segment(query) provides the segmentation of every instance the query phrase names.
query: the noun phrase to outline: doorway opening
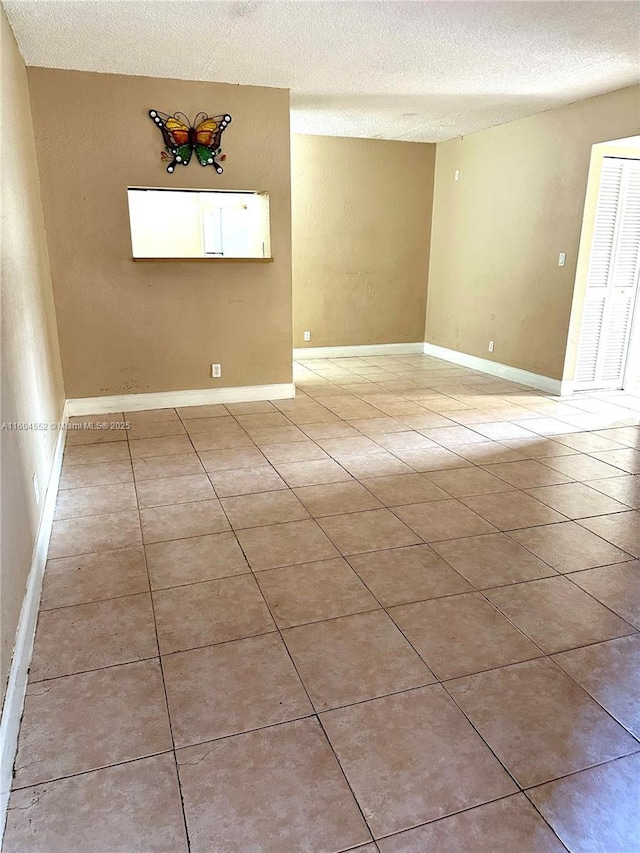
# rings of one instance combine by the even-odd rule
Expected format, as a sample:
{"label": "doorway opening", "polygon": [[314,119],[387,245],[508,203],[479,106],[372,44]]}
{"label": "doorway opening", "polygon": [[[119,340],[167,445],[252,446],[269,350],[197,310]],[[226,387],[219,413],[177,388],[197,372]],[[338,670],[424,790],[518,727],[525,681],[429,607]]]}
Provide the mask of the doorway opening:
{"label": "doorway opening", "polygon": [[640,271],[640,136],[593,146],[582,233],[564,377],[575,391],[596,390],[636,390],[640,381],[640,298],[638,294]]}

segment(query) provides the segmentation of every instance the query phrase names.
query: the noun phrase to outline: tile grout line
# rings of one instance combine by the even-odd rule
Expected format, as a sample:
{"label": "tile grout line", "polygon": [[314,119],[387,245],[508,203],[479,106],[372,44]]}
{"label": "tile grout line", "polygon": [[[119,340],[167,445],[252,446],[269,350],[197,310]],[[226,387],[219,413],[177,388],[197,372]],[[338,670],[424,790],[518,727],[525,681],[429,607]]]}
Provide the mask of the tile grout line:
{"label": "tile grout line", "polygon": [[[178,777],[178,781],[179,787],[180,785],[179,774],[177,770],[177,761],[175,753],[176,752],[175,743],[173,739],[173,735],[171,725],[171,720],[168,708],[168,702],[166,690],[166,685],[164,679],[164,672],[162,668],[162,656],[160,653],[159,646],[158,649],[158,656],[160,663],[163,681],[163,687],[165,694],[165,704],[167,708],[167,713],[169,721],[170,730],[171,732],[172,742],[174,745],[172,751],[174,755],[174,760],[176,760],[176,770]],[[299,673],[292,658],[282,634],[282,631],[275,621],[274,619],[274,623],[276,627],[276,630],[279,634],[282,641],[285,647],[286,648],[293,666],[296,671],[305,691],[306,693],[307,691],[307,696],[309,696],[308,691],[306,690],[306,686]],[[247,561],[249,570],[252,574],[254,578],[262,596],[264,601],[267,608],[271,614],[272,618],[273,619],[273,613],[272,615],[271,610],[269,607],[268,603],[264,597],[264,595],[260,586],[259,582],[257,582],[256,571],[250,565],[248,559]],[[200,452],[196,450],[195,451],[195,446],[193,442],[191,434],[186,430],[185,430],[190,442],[201,465],[202,465],[202,460],[200,456]],[[478,590],[476,587],[475,591],[479,593],[490,605],[490,606],[502,615],[504,616],[498,608],[483,595],[482,590]],[[356,482],[363,486],[368,491],[370,490],[366,488],[366,484],[361,482],[357,477],[353,477],[348,471],[346,472],[350,475],[350,479],[349,482]],[[143,551],[145,555],[145,565],[147,573],[147,578],[149,582],[150,579],[149,572],[147,563],[146,558],[145,544],[143,541],[142,545]],[[129,460],[128,460],[131,467],[133,468],[131,450],[129,442],[129,437],[127,434],[127,440],[129,456]],[[258,449],[259,452],[262,453],[261,446],[257,445],[253,437],[247,433],[248,437],[250,438],[252,442],[252,446],[253,446]],[[279,410],[280,414],[283,414],[286,419],[289,420],[291,425],[297,429],[300,429],[300,427],[288,418],[286,413]],[[575,431],[578,434],[588,434],[593,430],[588,430],[575,428],[574,432]],[[222,508],[222,510],[227,518],[228,519],[227,513],[224,509],[224,507],[221,502],[220,499],[215,490],[215,485],[214,487],[212,483],[213,490],[214,488],[214,493],[219,501]],[[240,546],[241,550],[243,548],[240,544],[238,539],[236,530],[231,526],[230,530],[233,535]],[[509,535],[509,531],[498,530],[497,532],[501,534],[506,536],[513,541],[517,541],[510,536]],[[532,433],[533,436],[537,436],[539,439],[544,440],[554,440],[548,436],[539,435],[535,433]],[[389,507],[385,505],[384,508],[385,509],[397,518],[399,518],[393,510],[393,507]],[[602,602],[598,602],[598,600],[593,595],[592,597],[590,593],[588,593],[592,599],[598,603],[602,606],[605,606],[612,614],[615,611],[611,611],[606,605],[602,605]],[[240,427],[246,432],[246,431],[242,425],[237,419],[233,413],[229,413],[231,416]],[[157,626],[155,618],[155,610],[153,610],[154,618],[154,622],[156,634],[156,644],[158,644],[158,641]],[[339,415],[337,415],[338,420],[343,423],[348,423],[347,419]],[[271,460],[267,459],[266,464],[278,473],[277,470],[270,461]],[[327,411],[331,411],[332,410],[326,408],[322,403],[317,400],[314,399],[314,403],[321,406],[327,410]],[[408,402],[415,403],[416,403],[416,401],[409,398],[403,398],[401,392],[399,392],[398,397],[399,395],[402,399],[406,399]],[[135,476],[133,476],[133,481],[134,489],[137,496],[137,485]],[[390,417],[394,417],[393,415],[389,415],[381,409],[377,409],[383,414],[380,416]],[[623,469],[618,469],[620,470],[620,474],[616,476],[623,476],[628,474],[630,472],[627,472]],[[407,640],[407,641],[416,654],[420,657],[421,660],[424,660],[415,649],[411,643]],[[582,648],[587,647],[591,645],[596,645],[600,643],[598,642],[606,642],[604,641],[600,641],[590,644],[586,644],[586,646],[576,647],[578,648]],[[377,408],[374,403],[369,400],[365,401],[366,405],[372,406],[375,408]],[[470,425],[458,424],[458,426],[463,426],[468,429],[471,429],[473,432],[473,425]],[[454,540],[434,540],[434,542],[437,541],[453,541],[456,539],[461,539],[468,538],[470,537],[455,537]],[[389,618],[392,618],[388,612],[387,608],[382,606],[381,607],[381,608]],[[323,530],[323,529],[319,524],[317,518],[313,517],[313,518],[309,520],[312,520],[316,522],[316,526]],[[259,529],[260,527],[267,526],[272,526],[270,525],[257,525],[256,528],[237,528],[240,529]],[[341,557],[346,563],[350,565],[348,562],[348,557],[345,555],[341,553]],[[616,759],[609,759],[609,760],[605,762],[601,762],[601,764],[607,764],[613,762],[611,761],[619,760],[619,758],[614,758]],[[482,466],[472,462],[470,464],[474,467],[478,468],[478,469],[482,470]],[[322,724],[319,716],[319,712],[316,711],[314,715],[309,715],[312,716],[316,716],[322,727]],[[287,490],[286,490],[295,495],[295,493],[292,487],[290,487],[287,483]],[[362,435],[377,444],[377,443],[373,437],[369,436],[366,436],[363,432]],[[334,457],[331,457],[329,454],[329,457],[339,465],[342,467],[339,460]],[[452,496],[452,499],[465,506],[465,505],[462,500],[458,500],[455,496]],[[308,440],[312,441],[316,446],[320,447],[315,440],[308,436],[306,436]],[[152,592],[154,592],[150,589],[149,588],[149,592],[152,604],[152,609],[153,607],[153,597]],[[137,509],[138,515],[138,522],[140,526],[140,508],[138,505]],[[635,627],[630,625],[629,627],[632,628],[632,634],[626,636],[630,636],[634,633],[637,633],[637,629],[635,629]],[[277,570],[281,568],[288,568],[286,567],[273,567],[272,569],[266,570],[268,571],[272,571]],[[546,655],[543,652],[540,657],[552,659],[550,655]],[[390,455],[396,455],[392,452],[394,451],[389,451],[384,448],[383,449],[381,445],[379,445],[385,452],[390,453],[392,454]],[[421,476],[426,476],[426,472],[422,472],[416,471],[417,474]],[[358,578],[359,576],[356,570],[351,566],[350,567],[351,569]],[[620,445],[620,449],[626,449],[632,450],[634,448],[628,447],[630,448],[625,448],[625,446],[624,445]],[[362,701],[374,701],[379,698],[384,698],[382,697],[374,697],[374,699],[364,700]],[[580,524],[580,520],[576,519],[569,519],[569,520],[574,522]],[[333,750],[333,748],[330,743],[331,748],[334,752],[334,755],[336,755],[336,760],[338,760],[338,763],[341,768],[341,766],[339,760],[337,759],[337,755],[335,754],[335,750]],[[183,429],[184,427],[184,423],[180,417],[179,413],[175,412],[183,425]],[[205,474],[210,481],[211,481],[210,474],[205,470]],[[438,680],[437,683],[441,684],[441,686],[445,686],[445,682]],[[451,566],[452,570],[458,574],[460,574],[455,568],[454,566]],[[525,636],[524,632],[521,631],[518,627],[514,625],[515,628],[521,633]],[[364,585],[364,586],[368,588],[366,582],[364,582],[361,577],[360,580]],[[184,802],[183,804],[183,820],[185,820],[185,828],[186,826],[186,820],[184,817]],[[416,430],[412,430],[411,428],[407,428],[407,431],[416,432],[420,433]],[[503,668],[505,666],[510,666],[514,664],[506,664],[501,667],[497,667],[499,670],[499,668]],[[341,707],[348,707],[352,704],[361,704],[359,703],[350,703],[347,705]],[[522,489],[514,489],[518,491],[526,493],[526,491]],[[574,773],[583,772],[579,770],[580,771],[575,771],[574,770],[572,774],[566,774],[569,775],[574,775]],[[398,629],[403,636],[405,636],[401,629],[396,625]],[[577,686],[585,692],[587,692],[579,684]],[[480,393],[482,389],[482,387],[480,387],[476,393]],[[560,670],[570,678],[572,677],[567,674],[568,673],[564,673],[564,670]],[[634,509],[632,506],[629,510],[633,513]],[[334,515],[343,515],[346,513],[337,513]],[[411,547],[409,546],[394,546],[394,548],[397,547]],[[374,595],[375,600],[379,603],[380,603],[376,596]],[[347,396],[351,393],[347,391],[345,395],[343,396]],[[399,519],[401,523],[405,524],[406,527],[406,523],[401,520],[403,519]],[[603,539],[604,542],[609,541],[602,537],[598,537]],[[599,706],[599,704],[593,697],[589,697],[595,701]],[[451,449],[449,448],[445,448],[443,449],[448,449],[452,452],[456,453],[455,452],[455,450],[451,451]],[[401,694],[402,693],[407,691],[398,691],[397,693]],[[117,764],[124,763],[129,763],[128,761],[126,762],[117,762]],[[547,417],[547,416],[543,414],[538,416],[542,417]],[[566,522],[553,522],[556,524],[564,523]],[[330,538],[325,532],[325,536],[331,540],[331,536]],[[578,482],[582,483],[585,481],[570,481],[573,482]],[[393,550],[393,548],[389,549],[378,549],[381,550]],[[377,612],[377,610],[373,611],[362,611],[365,612]],[[556,571],[552,566],[548,566],[554,571]],[[181,797],[182,799],[182,792],[181,788],[180,786],[180,790]],[[122,596],[114,596],[114,598],[124,597]],[[566,573],[557,573],[561,576]],[[523,789],[519,786],[518,785],[519,791]],[[395,392],[388,391],[389,395],[390,394]],[[490,747],[488,747],[492,753],[493,755],[493,749],[492,751]],[[428,548],[429,547],[429,543],[424,543],[426,544]],[[48,608],[51,609],[62,609],[60,608]],[[395,693],[393,694],[384,694],[387,695],[396,695]],[[137,758],[135,759],[131,759],[132,761],[137,760],[139,759]],[[355,398],[359,399],[357,393]],[[188,501],[185,503],[192,503],[194,502]],[[496,587],[489,587],[491,588],[486,588],[488,589],[492,589]],[[312,702],[311,707],[315,709]],[[487,438],[486,440],[488,441],[493,440]],[[586,453],[583,455],[587,456],[590,455]],[[284,524],[289,523],[287,522],[280,522]],[[533,525],[536,526],[546,526],[544,525]],[[344,617],[333,617],[336,618],[346,618]],[[329,621],[327,620],[316,620],[319,621]],[[300,719],[306,719],[306,717],[302,717],[304,718],[297,718]],[[431,411],[427,409],[427,414]],[[550,413],[549,417],[554,417]],[[574,586],[579,586],[575,583],[574,581]],[[474,729],[473,725],[470,720],[469,721]],[[273,724],[275,725],[279,725],[282,723],[276,723],[278,724]],[[83,602],[86,603],[95,603],[93,602]],[[68,606],[77,606],[75,605],[65,605]],[[623,618],[618,616],[618,614],[614,614],[619,617],[617,618]],[[74,775],[83,775],[81,774],[71,774]],[[497,394],[498,398],[500,395],[498,392]],[[607,564],[610,565],[616,565],[615,563],[613,564]],[[313,623],[304,623],[307,624],[315,624]],[[580,453],[580,451],[576,451],[576,453]],[[368,511],[366,510],[362,510],[362,512]],[[624,510],[621,512],[625,512],[628,510]],[[510,584],[506,584],[503,586],[507,586]],[[613,720],[614,719],[612,715],[608,715],[611,716]],[[426,409],[426,407],[425,406],[421,407]],[[482,432],[477,434],[482,435]],[[329,516],[321,516],[324,517],[331,517]],[[189,584],[184,584],[185,587]],[[472,588],[475,585],[471,584]],[[418,688],[410,688],[413,689],[420,689]],[[466,715],[462,712],[465,717],[466,719]],[[454,397],[452,397],[452,399],[457,399]],[[284,492],[285,490],[278,490]],[[538,658],[533,659],[537,661]],[[87,446],[85,445],[78,445],[81,446]],[[209,452],[207,451],[200,451],[203,452]],[[566,454],[569,455],[575,455],[573,454]],[[417,537],[420,538],[422,541],[422,537]],[[139,593],[142,594],[148,594],[146,593]],[[448,596],[441,596],[444,597],[450,597]],[[164,752],[162,753],[157,753],[160,754],[164,754]],[[556,777],[559,778],[565,778],[563,777]],[[400,381],[404,381],[401,378]],[[446,415],[442,415],[445,417],[446,419]],[[300,431],[304,432],[304,429]],[[381,510],[384,507],[380,507]],[[473,512],[473,509],[469,511]],[[104,513],[105,515],[110,513]],[[521,545],[521,547],[527,547]],[[523,583],[527,581],[525,581],[520,582]],[[581,591],[585,592],[585,589]],[[100,669],[101,669],[105,667],[100,667]],[[559,666],[558,669],[562,669]],[[473,673],[473,675],[474,675],[478,673]],[[309,697],[309,701],[311,701],[310,697]],[[618,725],[622,725],[619,722]],[[429,823],[430,823],[434,821],[429,821]],[[363,381],[365,381],[364,378],[363,376]],[[102,442],[105,443],[110,443],[108,442]],[[84,463],[87,464],[92,464],[90,463]],[[457,593],[460,594],[465,594],[463,593]],[[272,632],[266,632],[269,633],[274,633]],[[87,772],[92,772],[90,771],[84,771]],[[349,784],[348,781],[347,779],[347,784]],[[357,797],[356,799],[356,804],[357,802]],[[596,458],[594,457],[589,457],[592,458]],[[63,490],[58,490],[61,491],[65,491]],[[618,514],[616,513],[611,513],[614,514]],[[213,534],[208,534],[211,535],[215,535]],[[599,535],[597,534],[592,534],[595,535]],[[627,561],[622,561],[625,562],[629,562]],[[373,383],[371,384],[375,384],[377,383]],[[339,385],[336,387],[340,387]],[[332,414],[336,414],[334,413],[332,412]],[[257,414],[261,414],[263,413],[259,413]],[[628,428],[632,428],[634,427],[630,427]],[[141,439],[139,440],[143,440],[145,439]],[[71,467],[75,467],[77,466],[73,466]],[[159,478],[157,479],[161,479],[163,478]],[[83,516],[81,517],[85,517],[87,516]],[[187,538],[191,538],[193,537],[189,537]],[[150,544],[152,543],[148,543],[146,544]],[[610,543],[608,544],[612,544],[614,543]],[[245,558],[246,560],[246,556],[245,554]],[[447,562],[446,560],[445,558],[445,562]],[[545,562],[547,561],[543,561],[541,562]],[[395,621],[393,624],[395,625]],[[33,683],[37,683],[39,682],[35,682]],[[447,690],[447,693],[449,696],[448,692]],[[325,732],[325,736],[326,738],[326,734]],[[595,766],[599,766],[601,765],[597,765]],[[587,769],[589,768],[585,768],[583,769]],[[507,769],[507,773],[509,772]],[[577,588],[581,589],[580,587]],[[622,620],[625,621],[626,623],[626,620]],[[491,394],[491,392],[488,393]],[[419,402],[418,405],[420,405]],[[582,412],[579,413],[582,414]],[[357,427],[354,428],[357,429]],[[506,615],[505,618],[507,618]],[[278,407],[273,407],[276,408]],[[495,442],[498,443],[500,442]],[[546,466],[549,467],[551,466]],[[345,470],[347,469],[342,469]],[[596,491],[598,490],[593,490]],[[422,502],[417,502],[420,503]],[[597,517],[599,516],[594,516]],[[587,529],[589,528],[584,528]],[[480,534],[483,535],[485,534]],[[118,550],[120,549],[115,549]],[[530,549],[525,549],[528,550]],[[243,553],[244,555],[244,550]],[[70,555],[73,556],[75,555]],[[540,559],[542,558],[537,558]],[[301,564],[296,564],[299,565]],[[108,600],[110,599],[105,599]],[[512,620],[507,620],[510,621]],[[513,624],[515,623],[510,623]],[[231,642],[233,641],[228,641]],[[212,644],[215,645],[217,644]],[[127,664],[122,664],[125,665]],[[586,694],[589,695],[591,694]],[[324,727],[323,730],[324,732]],[[359,803],[358,806],[359,808]]]}
{"label": "tile grout line", "polygon": [[[177,787],[180,800],[180,805],[187,852],[191,850],[191,845],[185,807],[184,797],[178,765],[172,721],[171,717],[163,662],[160,647],[155,605],[146,552],[144,545],[142,530],[142,523],[139,504],[137,485],[134,477],[134,486],[136,497],[138,520],[143,557],[149,588],[149,597],[153,619],[156,645],[158,652],[158,662],[162,683],[166,716],[172,746],[171,751],[175,770]],[[127,437],[128,445],[130,439]]]}
{"label": "tile grout line", "polygon": [[[310,706],[313,712],[308,718],[314,718],[320,727],[337,763],[343,778],[350,792],[371,837],[373,840],[373,834],[365,817],[364,813],[338,758],[322,724],[321,719],[305,683],[286,642],[281,629],[266,598],[249,560],[247,555],[238,539],[237,540],[240,548],[253,576],[257,588],[267,609],[291,664],[306,695]],[[276,725],[284,723],[289,721],[282,721]]]}

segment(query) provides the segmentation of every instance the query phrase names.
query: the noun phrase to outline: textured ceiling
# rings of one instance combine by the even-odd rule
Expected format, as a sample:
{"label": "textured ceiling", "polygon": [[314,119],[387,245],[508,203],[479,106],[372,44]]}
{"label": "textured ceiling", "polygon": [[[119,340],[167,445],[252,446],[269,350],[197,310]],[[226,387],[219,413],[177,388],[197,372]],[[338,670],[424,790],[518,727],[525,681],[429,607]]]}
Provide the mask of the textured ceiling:
{"label": "textured ceiling", "polygon": [[270,1],[264,2],[200,0],[5,0],[4,5],[27,65],[291,88],[292,96],[292,128],[294,132],[421,141],[440,141],[639,82],[640,5],[635,2],[601,2],[573,0],[566,2],[484,2],[451,2],[408,0],[397,2]]}

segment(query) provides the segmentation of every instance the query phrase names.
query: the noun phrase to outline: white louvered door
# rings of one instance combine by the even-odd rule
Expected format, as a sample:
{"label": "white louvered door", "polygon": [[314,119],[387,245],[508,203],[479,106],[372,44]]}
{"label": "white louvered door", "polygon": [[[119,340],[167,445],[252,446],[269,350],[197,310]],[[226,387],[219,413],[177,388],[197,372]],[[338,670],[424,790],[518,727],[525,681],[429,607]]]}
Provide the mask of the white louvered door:
{"label": "white louvered door", "polygon": [[622,387],[636,299],[640,266],[640,161],[605,157],[603,164],[587,279],[587,285],[574,385],[576,389],[614,389]]}

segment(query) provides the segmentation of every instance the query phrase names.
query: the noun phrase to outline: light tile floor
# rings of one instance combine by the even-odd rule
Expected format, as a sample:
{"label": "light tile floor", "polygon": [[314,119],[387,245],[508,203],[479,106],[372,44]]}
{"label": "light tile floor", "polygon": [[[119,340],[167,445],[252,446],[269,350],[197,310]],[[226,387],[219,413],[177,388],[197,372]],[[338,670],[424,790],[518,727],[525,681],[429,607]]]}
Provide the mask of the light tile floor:
{"label": "light tile floor", "polygon": [[429,853],[637,853],[640,838],[640,396],[624,393],[583,394],[564,400],[424,356],[313,360],[296,366],[297,399],[131,413],[73,420],[77,422],[129,422],[128,431],[85,429],[69,432],[47,567],[3,850],[7,853],[259,853]]}

